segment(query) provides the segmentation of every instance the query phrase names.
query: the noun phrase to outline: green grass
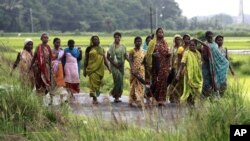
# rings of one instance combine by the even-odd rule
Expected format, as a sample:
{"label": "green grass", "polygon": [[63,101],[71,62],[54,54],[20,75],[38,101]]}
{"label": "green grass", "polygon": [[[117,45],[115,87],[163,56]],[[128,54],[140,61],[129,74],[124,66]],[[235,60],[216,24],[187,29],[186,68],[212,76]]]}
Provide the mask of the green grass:
{"label": "green grass", "polygon": [[[14,73],[12,78],[9,75],[10,60],[4,60],[1,55],[0,60],[0,85],[11,86],[13,87],[0,88],[0,140],[10,140],[53,141],[70,140],[107,141],[111,140],[132,141],[159,141],[163,140],[174,141],[220,141],[229,140],[229,128],[230,124],[250,124],[249,98],[246,98],[247,93],[244,85],[250,81],[250,77],[246,75],[242,75],[248,82],[243,82],[243,80],[237,81],[230,79],[230,84],[223,98],[219,100],[206,100],[201,103],[198,108],[188,108],[184,118],[172,117],[175,119],[169,119],[165,117],[161,117],[160,121],[165,121],[158,127],[147,125],[143,128],[137,126],[132,124],[126,120],[114,120],[121,118],[117,117],[112,117],[111,121],[106,121],[100,116],[88,117],[75,115],[70,112],[67,104],[60,107],[44,107],[41,102],[41,97],[37,97],[32,91],[21,84],[18,78],[18,73]],[[145,113],[144,117],[151,116],[158,117],[161,112],[154,112],[152,113]],[[239,56],[231,56],[234,58],[242,59],[246,59]],[[108,77],[107,76],[105,81],[109,82]],[[157,124],[158,119],[153,123]],[[153,109],[153,111],[158,111],[157,109]]]}
{"label": "green grass", "polygon": [[[23,43],[25,39],[26,38],[32,38],[34,42],[34,47],[36,47],[41,41],[40,42],[40,37],[21,37],[0,37],[0,45],[3,45],[7,47],[13,48],[18,51],[20,51],[23,47]],[[67,45],[67,41],[70,39],[74,39],[75,41],[75,45],[78,46],[85,48],[90,44],[90,36],[50,36],[49,39],[49,45],[53,46],[53,38],[58,37],[61,39],[61,43],[62,47],[66,47]],[[228,48],[229,49],[250,49],[250,38],[244,37],[225,37],[225,41],[224,46]],[[103,36],[101,35],[100,37],[101,45],[106,48],[107,47],[113,42],[113,37],[111,36]],[[121,42],[124,44],[128,47],[133,47],[134,45],[134,37],[132,36],[123,36]],[[171,46],[173,42],[173,37],[166,37],[166,39],[169,45]],[[144,42],[146,37],[142,37]]]}

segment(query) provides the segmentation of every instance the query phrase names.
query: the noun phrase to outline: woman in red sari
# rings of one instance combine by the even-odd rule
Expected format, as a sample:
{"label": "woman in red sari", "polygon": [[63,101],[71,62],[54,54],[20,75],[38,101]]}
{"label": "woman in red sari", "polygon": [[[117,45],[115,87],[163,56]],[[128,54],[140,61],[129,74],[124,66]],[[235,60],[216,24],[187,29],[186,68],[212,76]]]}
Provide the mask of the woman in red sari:
{"label": "woman in red sari", "polygon": [[169,73],[170,61],[170,57],[171,55],[168,46],[167,42],[164,39],[164,32],[162,28],[158,28],[156,31],[155,38],[149,42],[149,47],[147,51],[146,58],[146,62],[151,68],[152,83],[150,87],[151,92],[154,98],[159,106],[165,106],[167,87],[167,78]]}
{"label": "woman in red sari", "polygon": [[45,33],[44,32],[41,36],[42,43],[38,45],[38,46],[35,51],[33,59],[31,65],[30,69],[33,67],[35,78],[36,85],[36,89],[37,95],[42,95],[40,96],[47,94],[51,89],[52,83],[52,79],[51,62],[52,54],[50,46],[46,43],[48,43],[48,35]]}

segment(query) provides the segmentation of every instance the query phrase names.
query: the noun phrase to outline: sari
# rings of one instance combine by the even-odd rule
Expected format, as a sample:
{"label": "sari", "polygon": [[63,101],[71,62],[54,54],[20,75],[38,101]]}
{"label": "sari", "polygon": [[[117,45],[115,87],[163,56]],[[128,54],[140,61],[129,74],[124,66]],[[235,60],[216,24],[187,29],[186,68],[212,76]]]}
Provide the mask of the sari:
{"label": "sari", "polygon": [[[156,39],[154,39],[149,42],[149,47],[146,56],[146,63],[149,68],[149,69],[151,72],[151,77],[152,83],[150,87],[151,92],[156,101],[160,104],[163,104],[166,100],[167,83],[167,79],[169,72],[170,61],[169,57],[169,50],[168,45],[165,40],[163,40],[159,42],[156,41]],[[159,53],[159,57],[158,58],[153,56],[154,51]]]}
{"label": "sari", "polygon": [[182,56],[185,50],[183,46],[178,46],[180,47],[173,47],[171,50],[171,71],[168,77],[168,84],[169,82],[168,91],[169,99],[171,103],[179,103],[179,100],[183,92],[184,78],[183,76],[180,76],[180,78],[178,82],[176,83],[175,79],[174,81],[176,74],[177,76],[177,70],[178,72],[181,63],[179,59],[179,55],[181,55]]}
{"label": "sari", "polygon": [[59,87],[64,87],[65,85],[63,70],[62,62],[61,61],[62,56],[63,58],[64,52],[60,47],[59,50],[53,49],[52,52],[52,66],[53,76],[56,83],[56,86]]}
{"label": "sari", "polygon": [[118,46],[120,47],[115,47],[115,44],[110,45],[110,46],[108,51],[111,56],[111,59],[116,63],[120,65],[120,69],[118,69],[114,66],[111,63],[111,71],[113,79],[113,81],[114,85],[112,91],[111,89],[110,94],[115,98],[120,98],[123,92],[123,83],[124,69],[125,57],[126,51],[126,47],[123,45]]}
{"label": "sari", "polygon": [[80,82],[78,68],[77,58],[78,58],[80,54],[78,50],[79,49],[73,48],[74,49],[66,48],[64,49],[65,57],[64,74],[65,74],[64,79],[66,84],[66,88],[73,94],[74,93],[79,93],[80,91]]}
{"label": "sari", "polygon": [[[135,103],[139,105],[144,105],[144,86],[134,75],[130,74],[130,88],[129,103]],[[145,73],[144,65],[142,64],[144,57],[144,51],[141,49],[137,51],[134,49],[133,49],[128,53],[133,56],[133,61],[132,66],[134,70],[134,73],[139,77],[143,79],[144,79]]]}
{"label": "sari", "polygon": [[[181,63],[185,63],[186,68],[184,72],[184,88],[182,96],[180,98],[180,102],[182,103],[188,100],[188,102],[192,102],[190,103],[193,104],[195,99],[201,94],[202,84],[203,80],[202,76],[201,63],[201,56],[199,52],[200,51],[195,50],[195,52],[188,50],[184,52]],[[190,99],[191,101],[189,101]]]}
{"label": "sari", "polygon": [[52,83],[53,81],[51,67],[51,62],[52,54],[51,49],[49,45],[43,46],[45,45],[40,44],[37,48],[35,52],[36,56],[35,64],[34,65],[34,72],[36,84],[36,90],[38,95],[43,95],[50,91],[51,89]]}
{"label": "sari", "polygon": [[225,84],[227,80],[227,72],[229,67],[229,63],[227,59],[221,54],[218,48],[218,45],[214,42],[210,43],[207,43],[208,47],[204,46],[202,50],[202,60],[203,62],[202,67],[203,81],[204,79],[202,90],[202,94],[205,96],[210,96],[213,91],[216,92],[222,88]]}
{"label": "sari", "polygon": [[102,83],[102,80],[104,76],[104,57],[105,51],[101,46],[93,47],[89,46],[86,50],[86,51],[89,50],[88,55],[88,64],[86,70],[86,72],[89,78],[89,82],[90,94],[91,97],[98,96],[100,95],[100,87]]}
{"label": "sari", "polygon": [[34,72],[29,70],[29,68],[30,68],[33,57],[32,51],[31,53],[24,49],[20,54],[20,60],[19,64],[20,76],[21,81],[26,83],[33,88],[35,83]]}

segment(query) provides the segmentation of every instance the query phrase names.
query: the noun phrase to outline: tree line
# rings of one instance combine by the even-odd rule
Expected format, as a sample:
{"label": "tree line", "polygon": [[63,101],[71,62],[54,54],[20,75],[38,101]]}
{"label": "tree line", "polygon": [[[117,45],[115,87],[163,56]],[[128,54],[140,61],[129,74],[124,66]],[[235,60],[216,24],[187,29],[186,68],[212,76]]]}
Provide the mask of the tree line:
{"label": "tree line", "polygon": [[117,30],[140,29],[149,29],[152,23],[153,29],[157,26],[161,26],[167,29],[181,30],[186,29],[192,29],[196,28],[203,29],[208,27],[220,28],[223,17],[224,18],[223,22],[231,23],[233,19],[226,15],[222,15],[218,18],[214,17],[204,21],[195,18],[189,19],[181,15],[181,10],[175,0],[101,0],[0,0],[0,26],[2,31],[7,32],[30,32],[33,30],[34,32],[48,30],[59,31],[63,32],[70,31],[81,31],[110,32]]}

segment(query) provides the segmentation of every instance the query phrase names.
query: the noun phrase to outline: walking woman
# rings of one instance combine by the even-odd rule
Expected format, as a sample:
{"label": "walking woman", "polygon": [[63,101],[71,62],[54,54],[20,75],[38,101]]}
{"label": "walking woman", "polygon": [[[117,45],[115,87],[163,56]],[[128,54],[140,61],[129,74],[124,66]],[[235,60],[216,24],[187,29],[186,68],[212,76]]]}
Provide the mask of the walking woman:
{"label": "walking woman", "polygon": [[[227,48],[223,47],[224,37],[222,35],[218,35],[217,37],[216,35],[215,41],[217,44],[220,51],[223,56],[225,56],[225,58],[229,61],[229,59],[228,55],[228,51]],[[223,86],[222,85],[219,91],[220,93],[220,96],[224,96],[223,95],[227,87],[227,83],[226,81]],[[234,71],[230,63],[230,61],[229,64],[229,69],[232,75],[234,76]]]}
{"label": "walking woman", "polygon": [[[64,51],[61,47],[61,40],[58,38],[54,38],[53,42],[54,46],[54,48],[52,50],[52,68],[53,76],[54,80],[52,84],[53,88],[51,92],[52,95],[60,95],[60,99],[62,103],[65,99],[66,102],[67,100],[68,93],[65,87],[66,85],[64,79],[64,74],[62,62],[62,59],[64,55]],[[52,103],[54,101],[50,102]],[[54,99],[50,99],[52,100]]]}
{"label": "walking woman", "polygon": [[51,89],[53,79],[52,74],[51,62],[52,56],[52,52],[50,47],[48,44],[48,37],[47,33],[43,33],[41,36],[42,43],[38,45],[38,46],[35,51],[33,59],[31,63],[30,69],[30,71],[34,63],[34,71],[36,87],[36,91],[38,95],[42,96],[48,93]]}
{"label": "walking woman", "polygon": [[104,74],[104,65],[109,69],[108,63],[105,56],[105,50],[100,46],[100,42],[99,37],[95,35],[91,37],[91,41],[90,46],[87,47],[85,52],[84,67],[84,71],[83,73],[84,77],[88,76],[89,78],[90,97],[94,98],[93,99],[93,104],[98,104],[97,98],[100,94],[100,90],[101,82],[103,78]]}
{"label": "walking woman", "polygon": [[176,76],[178,70],[181,64],[181,59],[184,51],[183,42],[181,35],[178,35],[178,34],[174,36],[174,45],[171,49],[171,71],[168,77],[168,82],[170,85],[168,87],[168,91],[169,99],[171,103],[179,103],[179,99],[183,92],[183,77],[180,78],[182,79],[178,81],[178,83],[174,80]]}
{"label": "walking woman", "polygon": [[125,58],[129,63],[129,59],[126,51],[126,47],[122,44],[120,43],[121,37],[121,33],[117,32],[115,32],[113,36],[114,38],[114,43],[111,45],[110,46],[107,54],[107,58],[110,62],[111,67],[111,71],[113,79],[114,86],[110,93],[114,98],[114,103],[115,101],[117,103],[122,101],[118,98],[120,98],[123,92],[123,84],[124,70]]}
{"label": "walking woman", "polygon": [[33,47],[33,41],[30,39],[25,39],[24,43],[24,47],[22,51],[18,53],[16,60],[13,66],[13,70],[18,66],[19,66],[20,74],[19,73],[20,77],[22,83],[25,83],[26,86],[28,84],[29,87],[33,89],[34,88],[35,80],[34,76],[33,69],[31,71],[29,70],[30,68],[33,57],[33,51],[32,53]]}
{"label": "walking woman", "polygon": [[68,89],[71,94],[78,93],[80,92],[80,81],[78,71],[78,66],[77,59],[80,57],[80,53],[78,49],[74,47],[75,42],[73,41],[75,40],[68,40],[68,47],[64,49],[64,54],[65,54],[63,59],[64,65],[64,71],[65,77],[64,79],[66,84],[66,88]]}
{"label": "walking woman", "polygon": [[152,40],[152,36],[150,35],[148,35],[145,40],[143,47],[143,50],[146,54],[148,47],[148,43],[149,45],[150,40]]}
{"label": "walking woman", "polygon": [[130,86],[129,105],[132,106],[134,105],[132,104],[136,104],[136,106],[144,106],[144,85],[139,81],[137,77],[144,79],[145,75],[145,71],[143,62],[144,56],[144,52],[141,48],[142,41],[141,37],[135,37],[134,41],[135,47],[129,52],[129,56],[131,64],[131,69],[130,82]]}
{"label": "walking woman", "polygon": [[195,104],[195,100],[197,100],[201,93],[203,78],[202,79],[201,61],[201,57],[200,53],[196,48],[197,44],[196,40],[191,40],[190,43],[189,49],[187,49],[184,53],[181,61],[181,65],[179,69],[177,74],[176,78],[178,81],[183,74],[184,76],[184,90],[182,95],[180,98],[180,103],[182,103],[186,102],[190,105],[194,105]]}
{"label": "walking woman", "polygon": [[[227,72],[229,67],[229,63],[227,59],[220,53],[218,46],[213,40],[213,34],[211,31],[207,31],[205,34],[206,40],[208,40],[204,43],[198,40],[197,41],[201,43],[203,45],[202,50],[202,61],[203,61],[202,65],[203,83],[202,92],[203,96],[207,97],[209,96],[218,96],[218,90],[220,90],[226,82]],[[213,95],[212,94],[212,92],[214,92]]]}
{"label": "walking woman", "polygon": [[60,44],[61,42],[59,38],[54,38],[53,42],[54,46],[54,48],[52,50],[52,67],[54,79],[56,83],[56,86],[59,87],[64,87],[65,85],[64,77],[63,72],[62,60],[64,53],[63,49],[60,46]]}
{"label": "walking woman", "polygon": [[149,42],[149,47],[146,55],[146,59],[147,67],[148,65],[151,69],[152,83],[150,88],[154,98],[159,106],[164,106],[166,101],[167,79],[169,73],[170,61],[170,57],[171,55],[168,46],[167,42],[164,39],[164,32],[162,28],[158,28],[156,31],[155,38]]}

